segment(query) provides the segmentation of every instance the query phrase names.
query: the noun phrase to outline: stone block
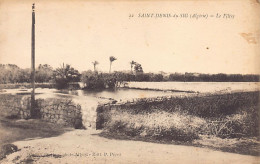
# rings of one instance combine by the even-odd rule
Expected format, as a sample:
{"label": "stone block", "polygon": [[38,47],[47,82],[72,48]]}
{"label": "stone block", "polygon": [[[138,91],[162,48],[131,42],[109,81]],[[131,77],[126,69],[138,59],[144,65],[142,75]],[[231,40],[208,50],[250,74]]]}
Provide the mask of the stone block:
{"label": "stone block", "polygon": [[20,115],[23,115],[24,113],[21,109],[19,112]]}
{"label": "stone block", "polygon": [[58,124],[65,125],[67,123],[62,119],[58,119],[56,123]]}

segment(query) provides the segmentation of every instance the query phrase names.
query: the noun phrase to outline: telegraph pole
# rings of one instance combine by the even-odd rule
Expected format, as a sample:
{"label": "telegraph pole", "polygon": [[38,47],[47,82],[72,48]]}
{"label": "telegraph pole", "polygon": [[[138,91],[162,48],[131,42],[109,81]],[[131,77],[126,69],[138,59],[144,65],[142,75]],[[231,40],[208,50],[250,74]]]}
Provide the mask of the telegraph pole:
{"label": "telegraph pole", "polygon": [[33,4],[32,7],[32,21],[31,42],[31,83],[32,87],[31,100],[31,117],[36,117],[37,112],[36,114],[35,103],[35,4]]}

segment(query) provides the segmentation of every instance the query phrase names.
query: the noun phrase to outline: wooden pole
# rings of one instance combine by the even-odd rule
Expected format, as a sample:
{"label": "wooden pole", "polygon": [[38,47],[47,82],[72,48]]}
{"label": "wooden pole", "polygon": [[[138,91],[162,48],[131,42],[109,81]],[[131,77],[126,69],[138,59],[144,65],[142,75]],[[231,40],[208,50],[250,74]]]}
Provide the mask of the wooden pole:
{"label": "wooden pole", "polygon": [[35,4],[33,4],[32,7],[32,21],[31,42],[31,83],[32,87],[31,100],[31,117],[36,117],[35,100]]}

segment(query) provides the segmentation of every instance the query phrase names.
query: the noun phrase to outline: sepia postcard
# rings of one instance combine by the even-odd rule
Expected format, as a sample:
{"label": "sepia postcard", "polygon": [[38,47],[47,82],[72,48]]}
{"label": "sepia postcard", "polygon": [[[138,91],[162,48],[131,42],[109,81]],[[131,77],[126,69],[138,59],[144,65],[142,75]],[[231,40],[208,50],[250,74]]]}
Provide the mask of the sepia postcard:
{"label": "sepia postcard", "polygon": [[260,0],[107,0],[0,0],[0,163],[88,163],[129,164],[136,163],[153,164],[192,163],[196,164],[227,163],[255,164],[260,162],[260,45]]}

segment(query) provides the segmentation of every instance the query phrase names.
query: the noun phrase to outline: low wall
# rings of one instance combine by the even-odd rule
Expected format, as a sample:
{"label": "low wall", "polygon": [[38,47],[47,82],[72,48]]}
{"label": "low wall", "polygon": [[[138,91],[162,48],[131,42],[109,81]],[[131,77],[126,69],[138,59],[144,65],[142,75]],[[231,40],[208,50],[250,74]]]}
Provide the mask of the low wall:
{"label": "low wall", "polygon": [[6,117],[14,117],[26,119],[30,117],[30,98],[29,96],[19,95],[1,94],[0,95],[0,115]]}
{"label": "low wall", "polygon": [[[59,98],[59,99],[55,98],[51,98],[49,99],[37,99],[36,102],[36,106],[35,110],[38,110],[39,117],[44,120],[49,122],[70,126],[77,128],[79,128],[83,127],[82,124],[82,119],[81,106],[71,101],[73,100]],[[30,96],[18,95],[1,94],[0,97],[0,111],[2,116],[11,118],[15,118],[28,119],[31,117],[30,108],[30,103],[31,101]]]}
{"label": "low wall", "polygon": [[37,99],[36,102],[38,110],[39,110],[40,116],[41,119],[54,123],[70,126],[72,126],[76,128],[81,128],[82,126],[82,121],[81,106],[76,104],[69,99],[55,99],[52,98],[48,99]]}

